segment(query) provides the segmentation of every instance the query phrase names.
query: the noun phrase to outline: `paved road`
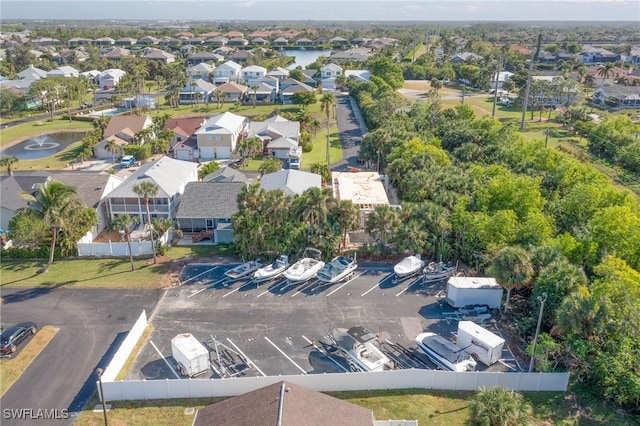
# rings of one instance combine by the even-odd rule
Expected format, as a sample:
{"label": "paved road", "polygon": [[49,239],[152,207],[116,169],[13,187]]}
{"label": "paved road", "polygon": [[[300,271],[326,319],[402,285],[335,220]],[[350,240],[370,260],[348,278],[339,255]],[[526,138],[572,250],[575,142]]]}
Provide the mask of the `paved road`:
{"label": "paved road", "polygon": [[358,153],[363,134],[367,130],[361,113],[354,101],[346,94],[336,94],[336,115],[338,128],[343,151],[343,159],[332,165],[332,170],[347,171],[349,166],[354,167],[361,167],[357,160]]}
{"label": "paved road", "polygon": [[[146,308],[148,316],[161,298],[162,290],[126,290],[47,288],[27,288],[13,289],[2,287],[2,325],[32,320],[41,328],[47,324],[60,328],[55,337],[0,400],[1,409],[66,409],[72,412],[81,409],[95,389],[95,368],[106,365],[105,355],[110,356],[114,349],[114,342],[120,342],[142,310]],[[72,420],[47,421],[27,420],[10,420],[2,416],[0,420],[1,425],[30,425],[35,424],[60,425],[71,424]]]}

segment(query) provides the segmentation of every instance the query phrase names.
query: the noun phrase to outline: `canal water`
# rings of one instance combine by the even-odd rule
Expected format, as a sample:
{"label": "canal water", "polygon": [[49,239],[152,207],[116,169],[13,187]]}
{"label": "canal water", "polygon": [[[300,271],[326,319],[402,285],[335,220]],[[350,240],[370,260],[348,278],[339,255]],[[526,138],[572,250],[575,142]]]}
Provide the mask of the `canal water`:
{"label": "canal water", "polygon": [[303,69],[308,65],[314,62],[321,56],[330,56],[332,52],[331,50],[298,49],[286,49],[281,51],[283,55],[288,56],[295,56],[295,62],[287,68],[290,70],[300,67]]}

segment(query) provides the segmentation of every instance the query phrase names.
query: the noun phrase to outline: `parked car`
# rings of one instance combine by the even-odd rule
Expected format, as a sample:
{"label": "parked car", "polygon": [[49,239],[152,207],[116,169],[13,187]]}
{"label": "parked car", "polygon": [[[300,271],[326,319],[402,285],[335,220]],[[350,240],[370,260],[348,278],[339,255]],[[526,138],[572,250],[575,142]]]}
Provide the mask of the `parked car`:
{"label": "parked car", "polygon": [[20,323],[3,331],[0,337],[0,354],[9,354],[13,353],[17,350],[17,346],[27,338],[28,336],[36,334],[37,330],[36,324],[32,322],[23,322],[25,323]]}
{"label": "parked car", "polygon": [[120,167],[123,168],[127,168],[132,167],[135,163],[135,157],[131,155],[127,155],[121,158]]}

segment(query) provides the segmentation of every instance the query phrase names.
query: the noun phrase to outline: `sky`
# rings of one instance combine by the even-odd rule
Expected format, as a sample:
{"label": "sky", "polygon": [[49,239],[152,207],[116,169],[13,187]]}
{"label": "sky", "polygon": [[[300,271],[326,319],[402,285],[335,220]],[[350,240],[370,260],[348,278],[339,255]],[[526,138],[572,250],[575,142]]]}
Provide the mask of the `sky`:
{"label": "sky", "polygon": [[132,0],[126,1],[100,0],[65,1],[55,0],[1,0],[0,5],[0,20],[31,19],[75,19],[160,20],[253,20],[372,21],[620,21],[634,21],[640,30],[640,1],[636,0],[421,0],[406,1],[378,0],[356,1],[308,0],[186,0],[178,1]]}

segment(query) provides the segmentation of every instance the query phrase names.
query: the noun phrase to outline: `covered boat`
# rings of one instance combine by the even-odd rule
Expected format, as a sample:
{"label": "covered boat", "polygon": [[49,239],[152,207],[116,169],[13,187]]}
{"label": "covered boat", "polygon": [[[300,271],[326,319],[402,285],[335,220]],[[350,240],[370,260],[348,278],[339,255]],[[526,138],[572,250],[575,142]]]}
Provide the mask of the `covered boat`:
{"label": "covered boat", "polygon": [[325,283],[332,284],[338,282],[351,274],[358,266],[355,255],[353,258],[343,256],[337,256],[330,262],[320,269],[316,275],[319,280]]}
{"label": "covered boat", "polygon": [[275,278],[281,275],[289,266],[288,255],[283,255],[270,264],[259,269],[255,271],[253,278],[260,281]]}
{"label": "covered boat", "polygon": [[409,277],[417,274],[425,267],[425,262],[421,259],[419,254],[406,257],[396,264],[393,269],[396,279],[401,279]]}
{"label": "covered boat", "polygon": [[252,260],[239,265],[229,270],[224,273],[228,279],[235,280],[243,278],[253,273],[263,266],[258,260]]}
{"label": "covered boat", "polygon": [[326,264],[320,260],[321,256],[321,251],[310,247],[306,248],[302,259],[299,260],[286,270],[283,275],[290,282],[302,282],[307,281],[315,276],[320,269]]}
{"label": "covered boat", "polygon": [[357,370],[368,371],[382,371],[389,368],[391,364],[391,360],[380,350],[377,336],[361,326],[355,326],[348,329],[340,328],[334,329],[332,334],[335,341],[345,352]]}
{"label": "covered boat", "polygon": [[447,370],[458,372],[475,371],[477,365],[475,360],[467,353],[452,342],[437,334],[429,332],[418,334],[415,340],[421,350],[437,365]]}

